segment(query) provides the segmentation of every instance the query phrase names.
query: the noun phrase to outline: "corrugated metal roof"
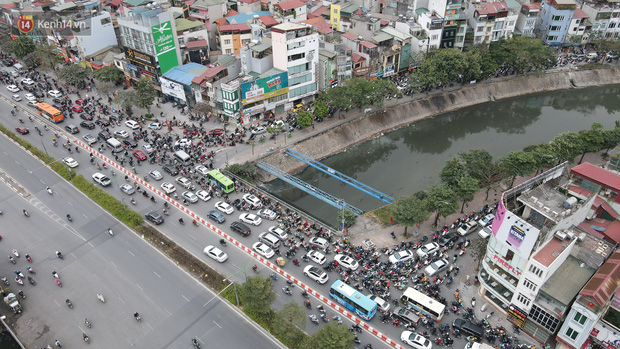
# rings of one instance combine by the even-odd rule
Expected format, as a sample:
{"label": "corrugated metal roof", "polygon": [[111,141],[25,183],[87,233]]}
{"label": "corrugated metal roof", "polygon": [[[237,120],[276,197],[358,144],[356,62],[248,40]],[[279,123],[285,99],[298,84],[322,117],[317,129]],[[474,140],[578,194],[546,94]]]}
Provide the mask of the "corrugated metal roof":
{"label": "corrugated metal roof", "polygon": [[611,172],[591,164],[587,162],[581,164],[576,166],[571,169],[571,174],[581,177],[610,189],[620,192],[620,176]]}
{"label": "corrugated metal roof", "polygon": [[580,293],[582,295],[592,297],[596,302],[600,306],[604,305],[616,291],[620,282],[620,251],[615,251],[586,285]]}
{"label": "corrugated metal roof", "polygon": [[277,7],[283,10],[283,11],[287,11],[296,8],[300,7],[305,6],[305,4],[299,0],[288,0],[275,4],[274,7]]}
{"label": "corrugated metal roof", "polygon": [[192,79],[200,75],[205,72],[208,68],[204,66],[197,63],[189,63],[184,65],[176,67],[172,69],[162,76],[166,77],[165,78],[188,86],[192,84]]}

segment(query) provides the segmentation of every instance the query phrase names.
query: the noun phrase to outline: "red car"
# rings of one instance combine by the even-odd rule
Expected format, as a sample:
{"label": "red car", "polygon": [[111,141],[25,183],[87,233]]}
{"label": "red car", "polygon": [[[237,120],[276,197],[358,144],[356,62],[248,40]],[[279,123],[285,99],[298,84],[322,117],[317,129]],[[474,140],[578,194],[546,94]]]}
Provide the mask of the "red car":
{"label": "red car", "polygon": [[134,150],[132,153],[132,155],[138,159],[138,160],[143,161],[147,159],[147,157],[145,153],[139,150]]}
{"label": "red car", "polygon": [[198,129],[195,127],[189,127],[185,129],[184,129],[183,133],[189,135],[197,135],[198,133]]}
{"label": "red car", "polygon": [[219,128],[218,129],[214,129],[210,131],[209,132],[210,135],[222,135],[224,134],[224,130]]}
{"label": "red car", "polygon": [[82,99],[78,99],[74,102],[78,105],[81,106],[85,106],[86,104],[86,102]]}
{"label": "red car", "polygon": [[77,113],[83,112],[83,108],[82,107],[78,105],[74,105],[72,108],[72,110],[75,112],[79,112]]}
{"label": "red car", "polygon": [[28,134],[29,132],[29,130],[24,126],[18,126],[17,128],[16,126],[16,131],[20,133],[21,134]]}

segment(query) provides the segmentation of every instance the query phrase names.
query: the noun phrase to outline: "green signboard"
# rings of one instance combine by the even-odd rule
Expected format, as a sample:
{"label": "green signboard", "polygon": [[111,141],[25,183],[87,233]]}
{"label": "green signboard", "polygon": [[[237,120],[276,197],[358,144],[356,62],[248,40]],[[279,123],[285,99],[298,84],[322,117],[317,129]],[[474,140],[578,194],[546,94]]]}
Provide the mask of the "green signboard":
{"label": "green signboard", "polygon": [[168,21],[151,27],[157,56],[160,65],[161,73],[164,74],[173,68],[179,65],[176,52],[175,41],[170,21]]}

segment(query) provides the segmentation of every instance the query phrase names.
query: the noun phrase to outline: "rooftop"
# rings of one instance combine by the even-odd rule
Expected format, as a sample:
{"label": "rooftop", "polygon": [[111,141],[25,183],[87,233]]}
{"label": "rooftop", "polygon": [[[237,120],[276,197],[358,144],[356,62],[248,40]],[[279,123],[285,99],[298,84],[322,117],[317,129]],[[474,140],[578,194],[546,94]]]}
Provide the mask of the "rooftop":
{"label": "rooftop", "polygon": [[269,41],[263,41],[259,44],[257,44],[250,47],[251,50],[257,52],[262,52],[272,47],[272,43]]}
{"label": "rooftop", "polygon": [[376,44],[380,43],[384,41],[392,40],[393,38],[394,37],[390,35],[387,33],[383,32],[379,32],[373,36],[372,39]]}
{"label": "rooftop", "polygon": [[237,32],[250,32],[251,30],[248,24],[244,23],[240,24],[238,24],[220,25],[218,29],[220,33]]}
{"label": "rooftop", "polygon": [[228,15],[225,17],[227,22],[230,24],[244,24],[253,19],[255,15],[260,17],[263,16],[268,16],[272,14],[268,11],[248,11],[250,12],[239,13]]}
{"label": "rooftop", "polygon": [[578,228],[598,237],[607,239],[615,243],[620,243],[620,221],[614,220],[612,221],[600,218],[594,218],[589,221],[585,221],[579,224]]}
{"label": "rooftop", "polygon": [[342,37],[346,38],[353,41],[358,39],[357,35],[354,34],[349,32],[345,32],[347,33],[342,34]]}
{"label": "rooftop", "polygon": [[189,63],[184,65],[176,67],[167,72],[164,76],[166,78],[185,85],[191,85],[193,77],[199,76],[203,73],[208,69],[207,67],[197,63]]}
{"label": "rooftop", "polygon": [[317,17],[321,16],[325,11],[329,9],[329,7],[327,6],[320,6],[319,8],[312,12],[308,14],[308,18]]}
{"label": "rooftop", "polygon": [[615,245],[591,234],[582,234],[583,240],[576,243],[571,251],[571,255],[583,262],[588,266],[597,270],[602,265],[612,252]]}
{"label": "rooftop", "polygon": [[[517,199],[517,201],[533,209],[537,215],[543,216],[548,219],[556,223],[563,219],[563,216],[573,212],[579,208],[580,204],[576,203],[568,207],[564,207],[563,204],[569,197],[550,185],[545,183],[521,194]],[[531,221],[533,224],[540,227],[544,222]]]}
{"label": "rooftop", "polygon": [[382,28],[381,31],[386,33],[392,36],[401,41],[409,39],[413,38],[411,37],[413,36],[407,33],[403,33],[399,31],[392,27],[387,26],[387,27]]}
{"label": "rooftop", "polygon": [[299,0],[288,0],[281,2],[274,5],[274,7],[276,7],[284,11],[292,10],[292,9],[300,7],[305,6],[305,4]]}
{"label": "rooftop", "polygon": [[188,41],[186,44],[187,49],[196,48],[208,47],[208,44],[206,40],[194,40],[192,41]]}
{"label": "rooftop", "polygon": [[206,25],[205,24],[199,21],[194,21],[183,18],[176,18],[175,22],[177,33],[180,32],[199,27],[203,27]]}
{"label": "rooftop", "polygon": [[578,8],[574,10],[573,18],[589,18],[588,14],[583,11],[582,9]]}
{"label": "rooftop", "polygon": [[555,238],[553,238],[547,242],[544,247],[537,251],[532,258],[541,264],[546,267],[549,267],[556,259],[570,244],[572,240],[567,240],[561,241]]}
{"label": "rooftop", "polygon": [[259,18],[265,27],[269,28],[270,27],[279,24],[279,22],[270,15],[262,15],[264,16],[260,16]]}
{"label": "rooftop", "polygon": [[352,60],[354,63],[358,63],[366,60],[365,59],[363,56],[362,56],[356,53],[353,53],[352,56]]}
{"label": "rooftop", "polygon": [[377,48],[377,45],[376,45],[369,41],[363,41],[359,44],[361,45],[368,49],[372,49]]}
{"label": "rooftop", "polygon": [[[565,306],[571,302],[596,271],[596,269],[585,266],[581,267],[581,261],[571,256],[566,260],[541,288],[542,291]],[[565,309],[559,309],[559,304],[552,304],[553,302],[547,300],[548,310],[553,310],[558,314],[562,314]]]}
{"label": "rooftop", "polygon": [[620,192],[620,176],[614,173],[604,169],[596,166],[587,162],[585,162],[572,168],[570,172],[572,174],[583,178],[609,189]]}
{"label": "rooftop", "polygon": [[288,31],[304,29],[308,28],[308,25],[290,22],[285,22],[272,27],[272,29],[277,29],[281,31]]}
{"label": "rooftop", "polygon": [[615,251],[607,261],[596,273],[585,286],[580,293],[580,295],[592,297],[596,302],[600,306],[604,305],[616,291],[620,283],[620,251]]}

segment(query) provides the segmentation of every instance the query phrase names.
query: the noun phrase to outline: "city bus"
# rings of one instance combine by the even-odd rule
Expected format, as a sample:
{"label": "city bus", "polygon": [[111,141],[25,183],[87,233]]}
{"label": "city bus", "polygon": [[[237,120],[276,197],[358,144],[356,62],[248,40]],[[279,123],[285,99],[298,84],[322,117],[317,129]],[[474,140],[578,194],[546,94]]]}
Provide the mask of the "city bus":
{"label": "city bus", "polygon": [[339,303],[365,320],[370,320],[376,313],[377,307],[377,303],[340,280],[337,280],[331,285],[329,293],[330,297],[335,299]]}
{"label": "city bus", "polygon": [[50,121],[56,123],[58,123],[64,120],[64,116],[61,111],[55,108],[44,102],[43,102],[36,104],[36,108],[39,114]]}
{"label": "city bus", "polygon": [[427,296],[413,288],[409,287],[403,294],[401,298],[401,302],[411,308],[436,321],[440,321],[444,314],[445,305],[437,300]]}
{"label": "city bus", "polygon": [[219,188],[226,193],[230,193],[234,191],[235,187],[234,182],[230,179],[217,170],[212,170],[207,173],[207,178],[213,182]]}

